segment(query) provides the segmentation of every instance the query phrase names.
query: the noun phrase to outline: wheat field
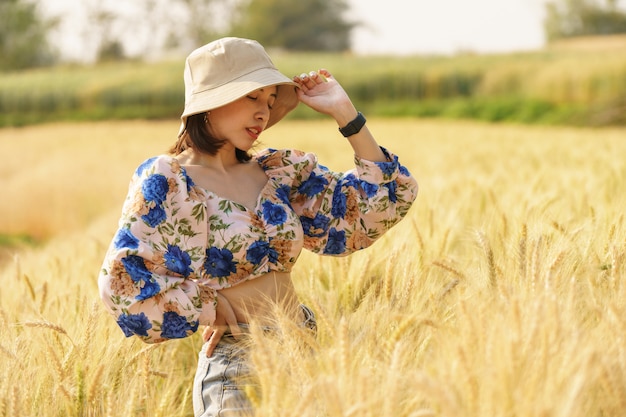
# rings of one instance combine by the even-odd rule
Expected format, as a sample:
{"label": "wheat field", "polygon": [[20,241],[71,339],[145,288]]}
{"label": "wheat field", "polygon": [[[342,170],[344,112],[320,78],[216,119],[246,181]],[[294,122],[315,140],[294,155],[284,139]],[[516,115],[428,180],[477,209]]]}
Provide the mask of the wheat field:
{"label": "wheat field", "polygon": [[[526,416],[559,417],[622,416],[626,407],[626,263],[626,162],[626,130],[532,127],[442,121],[377,119],[367,122],[381,143],[397,154],[419,181],[420,193],[407,218],[372,247],[348,258],[330,259],[304,252],[292,275],[302,300],[316,311],[319,331],[316,340],[281,319],[283,334],[271,338],[254,332],[252,358],[261,389],[250,393],[259,417],[401,417]],[[177,121],[136,121],[49,125],[0,131],[2,201],[0,205],[0,235],[14,244],[0,249],[0,416],[192,416],[191,389],[200,336],[150,346],[124,337],[98,300],[96,279],[106,248],[112,236],[131,173],[143,159],[166,150],[177,132]],[[352,153],[331,122],[284,122],[263,134],[264,146],[297,148],[318,153],[321,161],[334,170],[351,167]]]}

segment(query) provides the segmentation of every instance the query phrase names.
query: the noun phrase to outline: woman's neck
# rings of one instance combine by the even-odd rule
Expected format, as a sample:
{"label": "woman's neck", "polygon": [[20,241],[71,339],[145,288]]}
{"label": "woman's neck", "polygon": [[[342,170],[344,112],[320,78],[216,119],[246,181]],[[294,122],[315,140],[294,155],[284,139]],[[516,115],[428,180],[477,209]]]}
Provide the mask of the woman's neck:
{"label": "woman's neck", "polygon": [[221,171],[227,171],[231,168],[240,164],[240,162],[237,158],[234,149],[231,151],[223,148],[218,151],[214,156],[207,153],[201,152],[192,148],[188,148],[176,157],[182,165],[197,165]]}

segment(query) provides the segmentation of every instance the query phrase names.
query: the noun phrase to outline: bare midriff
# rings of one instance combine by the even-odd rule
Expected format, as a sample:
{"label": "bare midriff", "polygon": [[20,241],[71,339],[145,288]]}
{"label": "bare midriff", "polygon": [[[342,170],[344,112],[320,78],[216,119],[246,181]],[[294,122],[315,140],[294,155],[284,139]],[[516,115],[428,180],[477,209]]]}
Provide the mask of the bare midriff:
{"label": "bare midriff", "polygon": [[294,321],[302,321],[302,314],[299,308],[299,301],[292,282],[290,273],[271,272],[248,281],[242,282],[232,287],[218,290],[229,302],[239,323],[254,323],[266,326],[275,326],[276,308],[279,307],[280,311],[293,316]]}

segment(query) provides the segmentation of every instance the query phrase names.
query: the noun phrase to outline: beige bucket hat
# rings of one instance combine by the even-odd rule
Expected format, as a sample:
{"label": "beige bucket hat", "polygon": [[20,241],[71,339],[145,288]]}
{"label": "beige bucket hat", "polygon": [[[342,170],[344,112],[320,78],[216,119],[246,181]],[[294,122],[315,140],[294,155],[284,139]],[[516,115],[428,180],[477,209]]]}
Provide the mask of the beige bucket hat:
{"label": "beige bucket hat", "polygon": [[297,106],[298,102],[296,91],[297,85],[291,79],[279,72],[264,49],[257,41],[233,37],[228,37],[214,41],[195,50],[187,57],[184,72],[185,94],[185,106],[181,118],[182,123],[179,133],[179,137],[184,132],[187,116],[205,112],[228,104],[258,89],[274,85],[279,85],[277,98],[273,105],[266,128],[271,127]]}

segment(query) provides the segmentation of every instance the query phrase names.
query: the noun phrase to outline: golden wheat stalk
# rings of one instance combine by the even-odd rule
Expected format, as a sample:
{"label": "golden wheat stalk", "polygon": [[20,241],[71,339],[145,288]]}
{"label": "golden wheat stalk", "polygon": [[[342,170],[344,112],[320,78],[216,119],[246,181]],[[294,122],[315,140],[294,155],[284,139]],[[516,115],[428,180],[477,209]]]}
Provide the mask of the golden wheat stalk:
{"label": "golden wheat stalk", "polygon": [[498,287],[496,268],[494,255],[493,250],[486,236],[483,232],[477,231],[476,234],[476,238],[485,255],[487,263],[489,283],[492,289],[497,289]]}
{"label": "golden wheat stalk", "polygon": [[555,274],[557,270],[557,268],[559,268],[563,262],[566,256],[566,252],[565,251],[561,251],[555,258],[551,263],[548,269],[548,276],[545,283],[545,287],[548,288],[552,286],[552,281]]}
{"label": "golden wheat stalk", "polygon": [[6,415],[11,416],[22,416],[21,410],[20,398],[20,390],[18,386],[14,386],[11,390],[10,399],[10,412]]}
{"label": "golden wheat stalk", "polygon": [[52,364],[52,366],[56,373],[57,381],[61,382],[65,379],[66,375],[65,369],[55,349],[54,350],[48,342],[46,345],[46,351],[48,355],[49,359],[48,359]]}
{"label": "golden wheat stalk", "polygon": [[101,363],[97,368],[91,379],[89,387],[87,390],[87,403],[95,403],[101,400],[102,382],[102,376],[104,372],[105,368],[105,364]]}
{"label": "golden wheat stalk", "polygon": [[7,348],[2,345],[0,345],[0,351],[4,352],[8,357],[15,360],[17,357],[14,353]]}
{"label": "golden wheat stalk", "polygon": [[434,261],[430,264],[436,266],[445,270],[451,273],[457,277],[463,280],[467,279],[465,275],[457,269],[442,261]]}
{"label": "golden wheat stalk", "polygon": [[46,321],[27,321],[20,324],[26,327],[43,328],[52,330],[58,333],[69,337],[67,332],[62,326]]}
{"label": "golden wheat stalk", "polygon": [[540,279],[542,254],[543,236],[539,236],[539,237],[533,246],[531,256],[531,290],[536,292],[537,283]]}
{"label": "golden wheat stalk", "polygon": [[82,333],[83,337],[80,343],[80,351],[79,353],[81,360],[85,360],[88,356],[92,348],[91,344],[94,336],[96,334],[96,330],[95,330],[97,319],[99,315],[99,302],[94,301],[87,319],[87,322]]}
{"label": "golden wheat stalk", "polygon": [[348,325],[346,317],[342,317],[339,323],[336,336],[338,341],[339,353],[338,357],[339,361],[339,371],[341,372],[341,376],[348,377],[348,373],[350,368],[350,342]]}
{"label": "golden wheat stalk", "polygon": [[[411,296],[414,294],[414,288],[416,280],[413,274],[412,275],[407,267],[402,274],[402,279],[403,283],[402,290],[399,301],[400,306],[405,306],[409,304]],[[415,272],[416,276],[418,274],[416,270]]]}
{"label": "golden wheat stalk", "polygon": [[395,276],[394,272],[398,257],[398,252],[394,251],[388,259],[385,271],[384,279],[383,284],[385,300],[389,303],[392,299],[393,293],[393,284]]}
{"label": "golden wheat stalk", "polygon": [[518,251],[517,255],[520,272],[521,277],[524,279],[526,278],[527,262],[527,255],[528,233],[528,228],[526,223],[522,224],[522,229],[518,245]]}
{"label": "golden wheat stalk", "polygon": [[40,302],[39,303],[39,312],[40,314],[44,314],[44,310],[46,306],[47,299],[48,293],[48,287],[47,282],[44,282],[42,286]]}
{"label": "golden wheat stalk", "polygon": [[35,301],[36,297],[35,291],[33,286],[28,276],[29,275],[23,274],[21,277],[26,285],[27,289],[32,301]]}
{"label": "golden wheat stalk", "polygon": [[117,394],[116,390],[110,387],[106,391],[105,401],[103,405],[105,410],[105,417],[115,417],[117,414],[117,410],[119,405],[115,399],[114,395]]}

